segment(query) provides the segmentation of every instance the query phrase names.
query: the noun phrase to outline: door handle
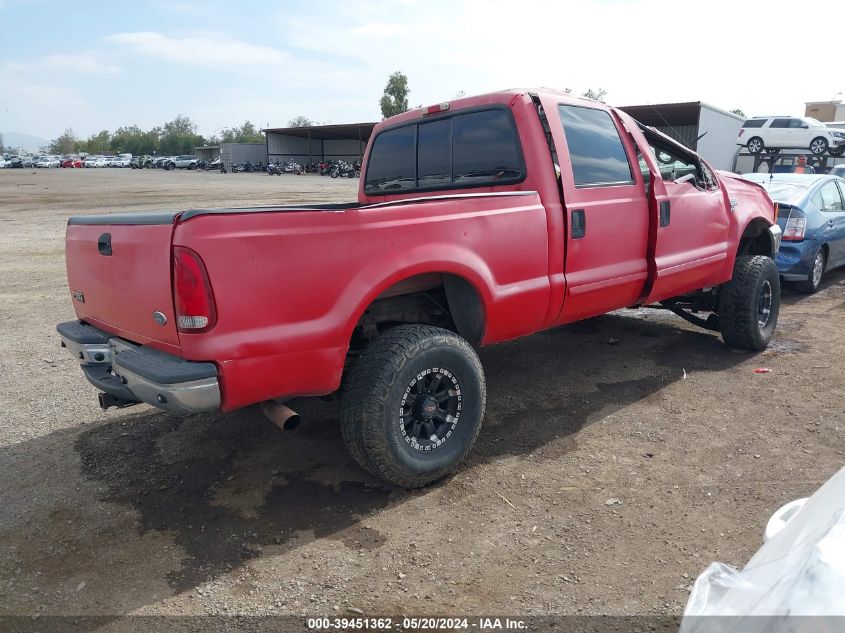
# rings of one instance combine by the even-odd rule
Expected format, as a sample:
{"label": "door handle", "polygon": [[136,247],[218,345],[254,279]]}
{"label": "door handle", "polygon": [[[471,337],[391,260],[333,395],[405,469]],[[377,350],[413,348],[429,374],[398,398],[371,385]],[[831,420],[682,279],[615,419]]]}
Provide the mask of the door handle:
{"label": "door handle", "polygon": [[586,229],[586,218],[584,209],[576,209],[571,212],[571,235],[572,239],[580,239],[585,237]]}
{"label": "door handle", "polygon": [[669,225],[671,217],[670,205],[670,201],[662,201],[659,205],[659,223],[660,227],[665,227]]}

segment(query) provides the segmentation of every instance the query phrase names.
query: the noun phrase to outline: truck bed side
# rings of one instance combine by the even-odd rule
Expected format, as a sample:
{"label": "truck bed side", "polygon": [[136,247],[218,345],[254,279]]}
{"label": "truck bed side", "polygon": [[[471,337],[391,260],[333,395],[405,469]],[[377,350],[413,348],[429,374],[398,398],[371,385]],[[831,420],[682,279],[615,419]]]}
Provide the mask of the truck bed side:
{"label": "truck bed side", "polygon": [[425,273],[443,273],[458,276],[473,285],[484,304],[487,317],[483,339],[484,344],[540,330],[548,308],[549,294],[547,227],[546,211],[535,191],[435,198],[335,211],[240,214],[236,223],[228,213],[200,214],[176,225],[173,246],[187,246],[199,254],[205,263],[217,303],[218,323],[210,334],[181,334],[182,357],[191,360],[215,360],[220,366],[224,410],[271,398],[329,393],[338,388],[353,329],[369,303],[396,283]]}

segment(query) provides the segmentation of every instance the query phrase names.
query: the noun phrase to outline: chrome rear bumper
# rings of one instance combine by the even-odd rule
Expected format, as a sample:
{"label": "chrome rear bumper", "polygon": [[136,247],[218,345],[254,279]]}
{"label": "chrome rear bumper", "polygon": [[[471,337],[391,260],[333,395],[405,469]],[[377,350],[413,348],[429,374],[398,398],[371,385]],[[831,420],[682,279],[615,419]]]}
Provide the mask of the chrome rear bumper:
{"label": "chrome rear bumper", "polygon": [[112,336],[90,325],[77,321],[71,321],[56,326],[63,344],[79,361],[88,382],[113,398],[101,398],[101,406],[123,406],[139,402],[144,402],[172,413],[187,414],[218,410],[222,404],[216,367],[213,363],[193,362]]}

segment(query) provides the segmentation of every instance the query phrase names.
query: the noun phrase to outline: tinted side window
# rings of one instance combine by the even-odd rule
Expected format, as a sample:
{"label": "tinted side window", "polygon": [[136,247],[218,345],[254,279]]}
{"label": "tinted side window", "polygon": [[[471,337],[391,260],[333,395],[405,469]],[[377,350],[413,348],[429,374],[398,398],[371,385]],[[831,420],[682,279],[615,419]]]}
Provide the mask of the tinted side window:
{"label": "tinted side window", "polygon": [[427,187],[451,183],[451,173],[452,119],[444,119],[419,125],[417,160],[417,167],[418,187]]}
{"label": "tinted side window", "polygon": [[504,110],[490,110],[453,117],[453,179],[455,184],[485,181],[493,181],[517,177],[522,173],[521,159],[514,130],[509,117]]}
{"label": "tinted side window", "polygon": [[769,127],[772,128],[790,128],[790,119],[782,118],[784,119],[774,119]]}
{"label": "tinted side window", "polygon": [[369,158],[367,170],[366,189],[379,190],[399,190],[416,188],[415,172],[416,168],[416,126],[412,125],[383,132],[376,137]]}
{"label": "tinted side window", "polygon": [[578,106],[559,105],[558,108],[563,125],[576,186],[610,184],[633,183],[633,178],[627,155],[617,130],[610,116],[606,111]]}
{"label": "tinted side window", "polygon": [[802,128],[807,126],[807,125],[803,120],[799,119],[790,119],[790,128]]}
{"label": "tinted side window", "polygon": [[747,128],[761,128],[766,121],[766,119],[752,119],[744,122],[742,127]]}

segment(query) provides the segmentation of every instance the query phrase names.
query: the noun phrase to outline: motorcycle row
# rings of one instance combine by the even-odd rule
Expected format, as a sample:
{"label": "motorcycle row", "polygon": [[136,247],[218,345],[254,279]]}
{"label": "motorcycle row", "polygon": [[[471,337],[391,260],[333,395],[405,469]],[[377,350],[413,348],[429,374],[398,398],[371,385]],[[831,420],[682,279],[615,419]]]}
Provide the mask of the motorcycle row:
{"label": "motorcycle row", "polygon": [[280,175],[284,173],[288,173],[298,175],[309,173],[316,173],[322,176],[328,175],[333,178],[342,177],[351,178],[360,177],[360,171],[361,167],[360,162],[356,161],[353,164],[343,160],[339,160],[334,162],[319,161],[314,161],[304,167],[295,161],[277,162],[270,162],[266,169],[267,173],[271,175]]}

